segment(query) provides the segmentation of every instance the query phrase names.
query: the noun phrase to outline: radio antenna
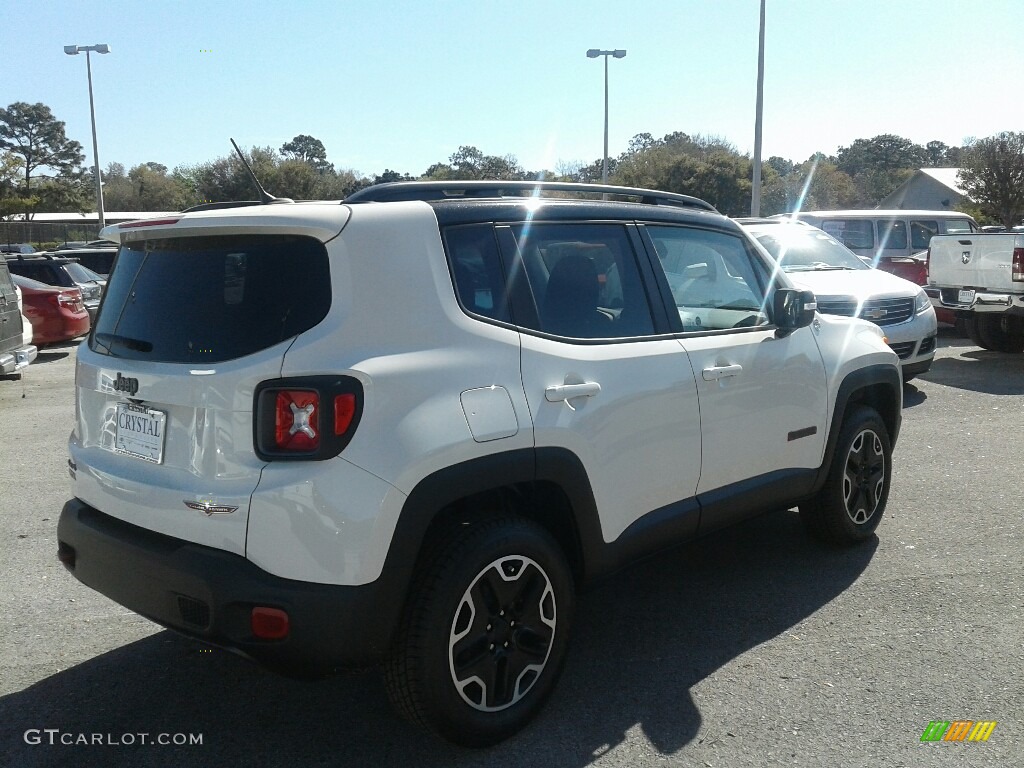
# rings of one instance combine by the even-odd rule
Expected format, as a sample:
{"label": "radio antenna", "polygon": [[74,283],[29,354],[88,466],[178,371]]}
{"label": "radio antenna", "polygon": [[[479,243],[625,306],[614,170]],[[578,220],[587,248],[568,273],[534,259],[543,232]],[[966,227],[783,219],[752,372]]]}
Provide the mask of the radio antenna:
{"label": "radio antenna", "polygon": [[259,193],[261,204],[290,203],[294,202],[292,199],[275,197],[267,192],[258,179],[249,163],[233,138],[229,138],[240,159],[250,176]]}

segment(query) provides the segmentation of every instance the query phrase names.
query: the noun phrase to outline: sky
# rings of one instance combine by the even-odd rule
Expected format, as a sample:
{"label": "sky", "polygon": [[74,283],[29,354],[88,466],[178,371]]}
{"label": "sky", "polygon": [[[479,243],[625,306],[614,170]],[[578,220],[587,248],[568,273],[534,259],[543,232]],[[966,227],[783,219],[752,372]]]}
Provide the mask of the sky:
{"label": "sky", "polygon": [[[586,58],[588,48],[626,49],[627,56],[609,62],[609,155],[624,152],[632,135],[645,132],[657,137],[676,131],[724,137],[744,153],[753,153],[757,62],[759,0],[292,0],[281,3],[227,0],[1,0],[0,13],[0,108],[19,101],[47,104],[93,163],[85,55],[66,56],[63,45],[110,44],[110,55],[91,55],[100,165],[158,162],[172,168],[228,156],[231,136],[243,147],[279,147],[299,133],[320,138],[333,165],[370,176],[388,169],[417,176],[467,144],[491,155],[513,155],[526,170],[556,170],[601,159],[603,150],[604,60]],[[762,158],[777,155],[800,163],[818,151],[830,154],[856,140],[890,132],[922,144],[934,139],[959,146],[968,138],[1023,130],[1024,0],[767,0]]]}

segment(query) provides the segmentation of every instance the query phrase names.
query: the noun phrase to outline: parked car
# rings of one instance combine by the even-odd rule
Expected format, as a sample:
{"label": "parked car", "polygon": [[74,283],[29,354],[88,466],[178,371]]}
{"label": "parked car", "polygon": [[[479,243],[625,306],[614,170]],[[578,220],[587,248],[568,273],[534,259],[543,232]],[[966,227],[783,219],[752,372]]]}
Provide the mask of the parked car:
{"label": "parked car", "polygon": [[67,257],[76,259],[78,262],[104,279],[109,275],[114,260],[117,254],[117,246],[111,247],[84,247],[76,249],[69,253]]}
{"label": "parked car", "polygon": [[1024,233],[1010,232],[1001,233],[977,233],[971,236],[941,236],[933,238],[929,251],[929,283],[926,290],[935,308],[955,312],[973,342],[984,349],[1009,353],[1021,353],[1024,349]]}
{"label": "parked car", "polygon": [[24,318],[21,293],[13,281],[5,260],[0,260],[0,375],[17,375],[37,357],[37,347],[32,343],[31,324],[27,324]]}
{"label": "parked car", "polygon": [[78,287],[81,291],[84,304],[91,320],[94,324],[104,287],[102,278],[81,265],[75,258],[43,253],[29,255],[7,256],[6,261],[11,273],[28,277],[49,285],[61,287]]}
{"label": "parked car", "polygon": [[54,287],[20,275],[12,275],[13,281],[22,291],[24,302],[24,314],[31,324],[36,345],[57,343],[82,336],[88,333],[90,326],[89,315],[82,301],[81,290],[77,288]]}
{"label": "parked car", "polygon": [[771,218],[786,218],[800,220],[820,228],[838,240],[855,253],[870,260],[873,265],[887,270],[884,264],[887,259],[910,256],[927,248],[933,235],[977,232],[980,227],[969,214],[953,211],[897,210],[864,210],[803,211],[787,214],[780,214]]}
{"label": "parked car", "polygon": [[0,244],[0,253],[7,254],[7,253],[20,254],[29,254],[36,253],[36,249],[28,243],[17,243],[15,244]]}
{"label": "parked car", "polygon": [[738,225],[694,197],[611,186],[514,182],[380,184],[338,201],[218,207],[104,228],[122,244],[97,324],[77,353],[75,427],[68,444],[73,496],[59,517],[58,557],[78,580],[154,621],[285,670],[307,672],[383,660],[391,701],[411,719],[453,741],[474,746],[493,744],[523,728],[552,692],[567,651],[577,590],[645,555],[761,512],[795,506],[812,535],[847,546],[873,537],[885,508],[903,406],[898,361],[878,326],[858,318],[815,315],[814,295],[792,283]]}
{"label": "parked car", "polygon": [[780,219],[740,220],[743,225],[771,255],[796,284],[814,291],[819,312],[862,317],[882,327],[890,345],[899,356],[904,381],[909,381],[930,367],[935,353],[937,329],[935,313],[924,290],[914,283],[881,270],[871,268],[840,242],[823,231],[805,223]]}

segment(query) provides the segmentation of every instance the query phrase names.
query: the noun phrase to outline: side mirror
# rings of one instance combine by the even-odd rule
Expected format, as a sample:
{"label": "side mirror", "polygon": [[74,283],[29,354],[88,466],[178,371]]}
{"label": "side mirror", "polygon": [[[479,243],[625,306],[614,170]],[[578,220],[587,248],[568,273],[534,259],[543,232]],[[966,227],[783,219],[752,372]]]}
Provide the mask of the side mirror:
{"label": "side mirror", "polygon": [[773,307],[773,319],[777,329],[776,336],[781,338],[800,328],[809,326],[813,320],[817,306],[816,299],[813,292],[784,288],[780,288],[775,291]]}

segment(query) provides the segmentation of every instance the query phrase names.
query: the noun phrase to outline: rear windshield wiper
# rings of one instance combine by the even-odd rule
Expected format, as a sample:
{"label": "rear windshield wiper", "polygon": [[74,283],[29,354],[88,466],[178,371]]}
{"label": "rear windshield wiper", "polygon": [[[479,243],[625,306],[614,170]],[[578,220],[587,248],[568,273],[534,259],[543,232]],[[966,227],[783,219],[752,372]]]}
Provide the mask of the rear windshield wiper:
{"label": "rear windshield wiper", "polygon": [[143,353],[147,353],[151,352],[153,348],[153,344],[147,341],[108,333],[96,333],[93,338],[97,343],[106,349],[108,353],[113,354],[113,345],[117,345],[125,349]]}

